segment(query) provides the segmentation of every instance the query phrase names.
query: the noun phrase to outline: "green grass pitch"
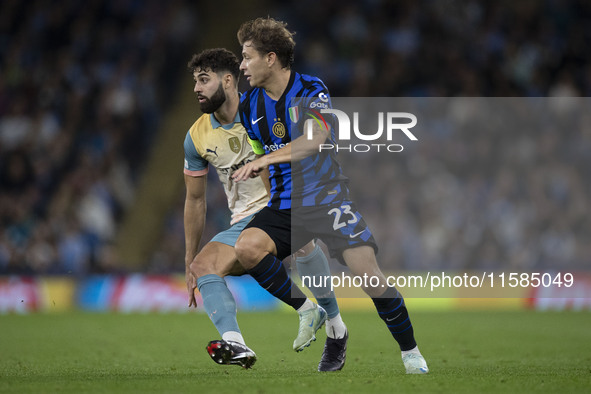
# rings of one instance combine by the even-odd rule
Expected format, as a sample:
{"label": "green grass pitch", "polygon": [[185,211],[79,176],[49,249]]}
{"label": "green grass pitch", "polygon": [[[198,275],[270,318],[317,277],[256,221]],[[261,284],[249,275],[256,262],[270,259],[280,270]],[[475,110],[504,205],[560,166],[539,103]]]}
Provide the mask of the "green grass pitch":
{"label": "green grass pitch", "polygon": [[292,352],[291,345],[297,331],[297,314],[279,311],[266,313],[239,313],[239,321],[248,344],[257,352],[258,361],[252,370],[244,370],[236,366],[218,366],[210,360],[204,349],[209,340],[219,337],[205,314],[88,314],[84,313],[19,315],[0,315],[0,393],[115,393],[119,392],[148,393],[343,393],[384,392],[407,393],[437,392],[442,393],[473,392],[591,392],[591,312],[441,312],[411,311],[417,338],[431,370],[429,375],[405,375],[399,354],[390,335],[375,313],[342,312],[350,332],[347,364],[342,372],[331,373],[315,372],[325,338],[324,328],[319,331],[318,341],[301,353]]}

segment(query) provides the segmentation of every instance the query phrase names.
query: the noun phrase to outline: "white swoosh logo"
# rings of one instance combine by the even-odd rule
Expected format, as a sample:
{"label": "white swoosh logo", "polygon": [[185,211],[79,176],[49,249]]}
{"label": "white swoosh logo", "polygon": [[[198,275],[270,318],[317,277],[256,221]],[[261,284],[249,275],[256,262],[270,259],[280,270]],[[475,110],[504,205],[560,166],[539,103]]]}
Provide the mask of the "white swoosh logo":
{"label": "white swoosh logo", "polygon": [[364,232],[366,230],[364,230],[360,232],[355,234],[350,234],[349,236],[350,238],[354,238],[358,236]]}
{"label": "white swoosh logo", "polygon": [[388,318],[385,320],[389,322],[394,320],[398,318],[401,314],[400,312],[398,315],[393,318],[389,318],[391,319]]}
{"label": "white swoosh logo", "polygon": [[252,125],[254,125],[261,120],[264,116],[261,116],[261,117],[255,120],[250,119],[252,120],[251,121]]}

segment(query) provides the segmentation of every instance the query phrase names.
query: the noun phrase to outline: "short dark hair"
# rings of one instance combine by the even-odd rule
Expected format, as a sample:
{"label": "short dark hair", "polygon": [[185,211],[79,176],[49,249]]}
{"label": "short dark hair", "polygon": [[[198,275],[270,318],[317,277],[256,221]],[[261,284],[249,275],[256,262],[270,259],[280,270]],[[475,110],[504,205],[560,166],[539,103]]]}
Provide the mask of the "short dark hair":
{"label": "short dark hair", "polygon": [[187,66],[190,72],[211,70],[211,71],[216,73],[224,71],[230,72],[236,81],[237,83],[240,73],[240,62],[237,56],[229,50],[222,48],[206,49],[198,54],[193,55]]}
{"label": "short dark hair", "polygon": [[252,41],[254,48],[261,53],[265,54],[270,52],[274,52],[279,60],[283,68],[290,68],[294,60],[294,54],[295,42],[293,38],[294,32],[290,32],[287,28],[287,23],[270,18],[259,18],[246,22],[242,24],[237,34],[240,45],[247,41]]}

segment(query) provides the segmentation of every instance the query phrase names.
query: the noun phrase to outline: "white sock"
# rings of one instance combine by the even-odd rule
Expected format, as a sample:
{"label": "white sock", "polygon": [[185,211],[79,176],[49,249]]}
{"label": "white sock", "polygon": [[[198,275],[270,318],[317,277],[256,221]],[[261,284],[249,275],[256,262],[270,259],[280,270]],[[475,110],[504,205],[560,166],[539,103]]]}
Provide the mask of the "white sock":
{"label": "white sock", "polygon": [[403,357],[407,354],[414,353],[420,355],[422,354],[420,352],[418,346],[413,347],[415,348],[405,351],[401,351],[401,356]]}
{"label": "white sock", "polygon": [[240,343],[245,346],[245,342],[241,334],[241,333],[234,331],[228,331],[224,333],[223,332],[222,339],[225,341],[232,341]]}
{"label": "white sock", "polygon": [[344,337],[347,331],[347,328],[342,319],[340,313],[336,317],[331,318],[326,321],[326,332],[328,337],[335,339],[345,338]]}
{"label": "white sock", "polygon": [[310,299],[306,299],[305,303],[298,309],[297,310],[298,313],[311,309],[312,309],[316,306]]}

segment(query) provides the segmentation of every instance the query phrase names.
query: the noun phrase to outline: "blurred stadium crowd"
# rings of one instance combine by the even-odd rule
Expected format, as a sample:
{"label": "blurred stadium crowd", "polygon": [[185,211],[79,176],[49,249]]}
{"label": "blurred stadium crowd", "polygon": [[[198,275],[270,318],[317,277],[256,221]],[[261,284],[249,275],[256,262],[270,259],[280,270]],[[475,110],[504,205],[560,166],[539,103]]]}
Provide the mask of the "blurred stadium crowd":
{"label": "blurred stadium crowd", "polygon": [[591,19],[591,4],[584,0],[524,0],[518,1],[496,0],[401,0],[397,1],[367,0],[356,2],[302,0],[278,7],[272,14],[288,22],[291,29],[296,31],[296,69],[321,76],[331,91],[332,96],[478,96],[499,97],[514,96],[589,95],[591,91],[591,64],[589,60],[591,33],[587,27]]}
{"label": "blurred stadium crowd", "polygon": [[[139,3],[94,1],[84,2],[67,1],[57,10],[34,1],[27,9],[18,1],[3,2],[0,20],[0,227],[0,273],[117,272],[110,247],[121,215],[133,200],[134,184],[160,117],[166,109],[164,99],[175,85],[161,75],[183,73],[186,59],[175,57],[191,32],[191,18],[184,1]],[[453,127],[443,127],[412,150],[396,157],[377,155],[356,166],[357,155],[344,164],[356,196],[380,244],[379,262],[387,269],[588,269],[591,265],[591,183],[585,169],[591,167],[591,121],[582,111],[576,124],[566,123],[563,129],[544,128],[516,134],[513,128],[487,127],[466,115],[469,101],[450,109]],[[287,21],[296,34],[296,70],[322,77],[334,97],[489,97],[590,96],[591,85],[591,3],[581,0],[459,1],[303,0],[276,4],[260,13]],[[182,217],[184,190],[168,216],[162,238],[147,269],[158,272],[181,271],[185,253]],[[208,224],[204,240],[227,227],[229,220],[223,190],[211,186],[208,190]],[[366,168],[377,169],[374,177],[363,176]]]}
{"label": "blurred stadium crowd", "polygon": [[192,26],[192,13],[187,8],[188,1],[136,1],[68,0],[59,2],[6,0],[0,4],[0,225],[0,273],[63,273],[78,274],[116,270],[112,246],[122,214],[133,201],[135,186],[167,102],[175,87],[176,75],[185,58],[178,56],[187,45]]}
{"label": "blurred stadium crowd", "polygon": [[586,170],[591,163],[591,117],[588,113],[591,99],[578,97],[530,98],[463,98],[404,99],[394,103],[411,109],[423,124],[413,129],[418,138],[417,142],[402,142],[405,148],[403,153],[343,154],[341,160],[351,180],[351,188],[373,229],[381,249],[380,256],[391,267],[412,270],[458,270],[528,272],[539,270],[588,270],[591,266],[591,218],[589,206],[591,199],[591,185]]}

